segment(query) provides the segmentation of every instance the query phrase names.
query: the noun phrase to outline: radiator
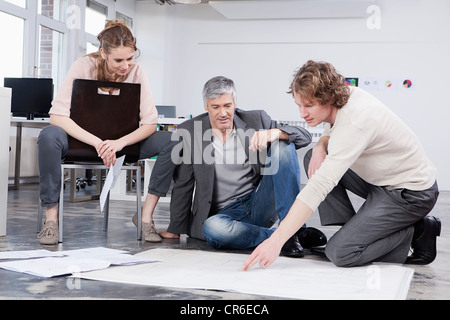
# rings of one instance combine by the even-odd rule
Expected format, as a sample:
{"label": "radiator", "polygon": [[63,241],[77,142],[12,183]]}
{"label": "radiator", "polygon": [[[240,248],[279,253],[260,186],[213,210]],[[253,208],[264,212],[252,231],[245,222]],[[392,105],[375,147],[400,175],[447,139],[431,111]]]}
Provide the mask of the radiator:
{"label": "radiator", "polygon": [[[20,176],[23,177],[34,177],[38,176],[37,146],[37,137],[22,137],[21,155]],[[9,179],[14,177],[15,164],[16,144],[16,137],[12,136],[10,139],[10,145],[11,149],[9,157]]]}

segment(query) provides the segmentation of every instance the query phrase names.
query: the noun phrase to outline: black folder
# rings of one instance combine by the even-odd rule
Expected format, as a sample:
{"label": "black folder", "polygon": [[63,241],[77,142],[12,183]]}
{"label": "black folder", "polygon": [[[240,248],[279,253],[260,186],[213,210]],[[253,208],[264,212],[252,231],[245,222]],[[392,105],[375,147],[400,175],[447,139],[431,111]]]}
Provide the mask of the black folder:
{"label": "black folder", "polygon": [[[140,116],[140,104],[141,88],[140,84],[114,82],[110,82],[76,79],[73,84],[70,118],[81,127],[91,133],[103,140],[116,140],[134,131],[139,128]],[[97,162],[101,161],[94,147],[91,146],[69,136],[69,150],[64,162]],[[117,153],[117,157],[125,155],[125,162],[129,163],[133,163],[139,160],[139,143],[125,147],[122,151]],[[112,95],[107,91],[115,91]]]}

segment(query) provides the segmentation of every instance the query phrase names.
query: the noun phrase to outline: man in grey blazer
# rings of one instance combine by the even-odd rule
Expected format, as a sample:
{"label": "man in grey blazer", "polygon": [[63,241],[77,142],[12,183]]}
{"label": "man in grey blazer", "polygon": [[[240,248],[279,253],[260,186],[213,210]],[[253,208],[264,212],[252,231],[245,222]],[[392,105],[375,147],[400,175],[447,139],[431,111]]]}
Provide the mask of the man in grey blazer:
{"label": "man in grey blazer", "polygon": [[[192,237],[205,240],[215,248],[238,249],[252,249],[270,236],[275,231],[272,227],[276,221],[283,219],[300,191],[300,173],[296,150],[311,143],[311,134],[303,128],[280,124],[274,121],[263,110],[244,111],[236,108],[236,91],[233,81],[224,77],[216,77],[209,80],[204,86],[203,95],[206,113],[200,115],[181,124],[173,138],[181,142],[172,150],[172,160],[178,164],[174,175],[174,185],[171,197],[169,230],[159,233],[165,238],[175,238],[182,234],[187,234]],[[303,248],[326,245],[326,236],[319,230],[303,226],[286,244],[282,251],[283,255],[299,257],[303,256]]]}

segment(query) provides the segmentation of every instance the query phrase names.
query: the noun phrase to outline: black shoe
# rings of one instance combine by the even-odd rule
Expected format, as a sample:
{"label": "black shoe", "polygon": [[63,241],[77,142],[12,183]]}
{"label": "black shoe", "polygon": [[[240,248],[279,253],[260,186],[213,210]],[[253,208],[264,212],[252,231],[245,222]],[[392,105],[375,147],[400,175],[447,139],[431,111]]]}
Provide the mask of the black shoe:
{"label": "black shoe", "polygon": [[325,246],[320,246],[322,247],[313,247],[309,249],[311,254],[313,254],[322,257],[327,258],[325,252]]}
{"label": "black shoe", "polygon": [[424,231],[417,239],[413,240],[411,245],[413,249],[413,253],[407,257],[405,264],[412,264],[425,265],[429,264],[435,260],[437,254],[436,243],[436,238],[440,236],[441,230],[441,223],[440,219],[432,216],[428,216],[423,219],[424,225]]}
{"label": "black shoe", "polygon": [[308,228],[301,228],[296,234],[298,240],[303,248],[308,249],[315,247],[325,246],[327,242],[327,238],[325,234],[321,231],[315,228],[311,227],[306,227]]}
{"label": "black shoe", "polygon": [[303,248],[302,247],[298,241],[296,235],[294,235],[286,242],[282,248],[281,253],[282,256],[300,258],[304,256]]}

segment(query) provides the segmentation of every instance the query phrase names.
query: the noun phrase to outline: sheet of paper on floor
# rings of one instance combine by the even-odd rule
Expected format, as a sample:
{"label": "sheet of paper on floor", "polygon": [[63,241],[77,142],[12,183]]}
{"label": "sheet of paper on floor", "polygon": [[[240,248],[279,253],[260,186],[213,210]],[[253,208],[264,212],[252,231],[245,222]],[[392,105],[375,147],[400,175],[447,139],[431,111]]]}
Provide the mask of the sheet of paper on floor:
{"label": "sheet of paper on floor", "polygon": [[60,252],[52,252],[48,250],[41,249],[39,250],[32,250],[14,251],[10,251],[0,252],[0,260],[10,260],[31,259],[35,258],[54,257],[59,257],[64,256],[64,254]]}
{"label": "sheet of paper on floor", "polygon": [[179,288],[219,290],[275,297],[298,299],[321,299],[325,300],[342,299],[406,299],[414,270],[397,265],[387,264],[375,264],[363,267],[347,268],[340,268],[327,261],[322,261],[306,258],[298,259],[279,257],[271,267],[264,269],[258,267],[245,272],[241,271],[241,266],[249,255],[187,250],[163,249],[153,249],[138,254],[136,256],[160,260],[156,263],[122,267],[111,267],[107,269],[79,274],[81,278],[94,280],[124,283]]}
{"label": "sheet of paper on floor", "polygon": [[58,257],[54,257],[50,254],[39,250],[23,252],[19,251],[12,252],[8,252],[9,257],[17,256],[20,257],[27,256],[34,259],[23,259],[14,261],[0,262],[0,268],[12,271],[29,274],[46,278],[107,268],[111,265],[127,265],[134,264],[155,262],[157,260],[131,255],[125,251],[100,247],[95,248],[91,248],[74,250],[61,251],[54,254]]}
{"label": "sheet of paper on floor", "polygon": [[95,248],[91,248],[71,250],[62,251],[63,254],[72,258],[81,258],[98,259],[107,260],[112,265],[124,265],[155,262],[158,260],[131,255],[126,251],[120,250],[101,247],[97,247]]}

